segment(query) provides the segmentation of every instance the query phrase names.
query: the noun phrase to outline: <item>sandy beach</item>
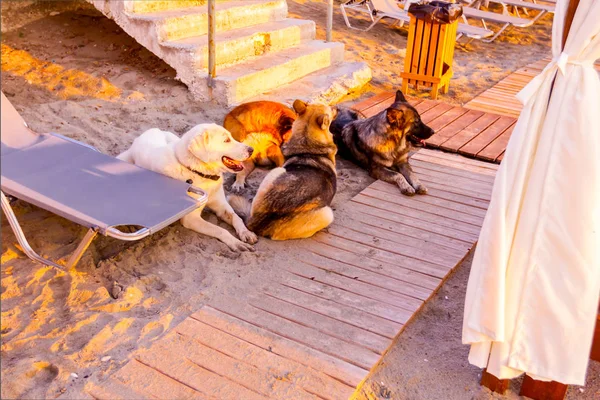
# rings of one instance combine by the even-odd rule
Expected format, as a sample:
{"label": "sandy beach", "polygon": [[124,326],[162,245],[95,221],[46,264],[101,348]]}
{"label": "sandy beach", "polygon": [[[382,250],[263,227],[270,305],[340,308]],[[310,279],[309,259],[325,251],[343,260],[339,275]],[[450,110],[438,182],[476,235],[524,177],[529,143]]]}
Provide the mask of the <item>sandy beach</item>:
{"label": "sandy beach", "polygon": [[[2,399],[80,398],[88,382],[100,382],[125,364],[138,349],[147,347],[212,298],[237,291],[254,291],[265,274],[277,274],[289,251],[294,251],[294,243],[277,243],[261,239],[255,253],[236,254],[221,242],[195,234],[177,223],[140,242],[126,244],[105,238],[97,238],[75,270],[64,272],[29,261],[20,250],[4,216],[2,220],[1,291],[1,315]],[[154,126],[180,135],[199,122],[221,122],[228,109],[194,101],[183,84],[175,80],[175,71],[123,32],[113,21],[89,10],[84,14],[69,11],[57,12],[2,33],[2,90],[35,132],[53,131],[90,144],[113,156],[126,149],[137,135]],[[470,262],[465,262],[394,344],[361,390],[365,399],[475,399],[497,398],[477,385],[478,369],[467,365],[468,348],[460,344],[462,304]],[[476,43],[457,47],[450,92],[440,100],[462,105],[512,71],[549,55],[551,19],[548,15],[531,28],[511,30],[492,44]],[[406,28],[393,28],[385,21],[366,34],[347,29],[336,6],[334,39],[345,43],[348,60],[365,60],[373,69],[373,83],[346,100],[354,102],[399,87],[407,36]],[[47,257],[64,262],[82,237],[86,229],[18,200],[14,207],[32,247]],[[338,160],[338,190],[333,208],[341,206],[373,181],[366,173],[345,160]],[[319,38],[324,38],[325,2],[313,0],[289,0],[290,16],[316,20]],[[588,385],[583,392],[571,387],[568,398],[600,399],[600,368],[597,362],[590,367]],[[249,185],[255,189],[266,172],[253,173]],[[206,218],[225,227],[213,214]]]}

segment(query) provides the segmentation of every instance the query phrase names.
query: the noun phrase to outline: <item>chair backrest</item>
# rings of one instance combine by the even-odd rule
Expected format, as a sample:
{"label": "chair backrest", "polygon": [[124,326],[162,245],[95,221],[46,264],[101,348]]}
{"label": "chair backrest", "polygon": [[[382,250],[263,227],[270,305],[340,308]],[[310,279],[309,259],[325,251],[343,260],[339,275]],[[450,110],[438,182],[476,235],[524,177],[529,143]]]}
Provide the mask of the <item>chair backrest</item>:
{"label": "chair backrest", "polygon": [[28,128],[25,122],[18,112],[5,96],[4,93],[1,93],[1,151],[1,155],[7,154],[15,150],[28,147],[37,142],[40,138],[40,136]]}
{"label": "chair backrest", "polygon": [[398,14],[404,11],[399,7],[399,3],[395,0],[370,0],[375,10],[381,12],[389,14]]}

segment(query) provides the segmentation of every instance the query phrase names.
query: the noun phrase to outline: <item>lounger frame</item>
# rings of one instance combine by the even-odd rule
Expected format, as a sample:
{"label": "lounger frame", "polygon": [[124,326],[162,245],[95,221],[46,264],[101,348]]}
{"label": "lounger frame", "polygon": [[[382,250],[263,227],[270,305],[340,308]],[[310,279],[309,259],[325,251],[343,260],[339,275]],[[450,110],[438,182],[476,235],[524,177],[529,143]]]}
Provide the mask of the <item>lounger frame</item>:
{"label": "lounger frame", "polygon": [[[109,237],[125,241],[136,241],[144,238],[148,236],[152,233],[149,228],[143,227],[134,232],[129,233],[123,232],[115,226],[102,230],[97,227],[90,227],[77,247],[70,257],[64,267],[51,260],[43,257],[33,250],[26,237],[4,190],[0,190],[1,203],[1,207],[17,240],[23,251],[29,258],[40,263],[63,270],[72,268],[78,263],[89,246],[99,233]],[[196,202],[198,208],[207,203],[208,195],[202,189],[190,185],[187,191],[199,196]],[[166,221],[155,230],[161,229],[191,212],[187,209]],[[50,134],[73,143],[98,151],[95,147],[55,133]],[[18,195],[9,193],[7,194],[18,198]]]}

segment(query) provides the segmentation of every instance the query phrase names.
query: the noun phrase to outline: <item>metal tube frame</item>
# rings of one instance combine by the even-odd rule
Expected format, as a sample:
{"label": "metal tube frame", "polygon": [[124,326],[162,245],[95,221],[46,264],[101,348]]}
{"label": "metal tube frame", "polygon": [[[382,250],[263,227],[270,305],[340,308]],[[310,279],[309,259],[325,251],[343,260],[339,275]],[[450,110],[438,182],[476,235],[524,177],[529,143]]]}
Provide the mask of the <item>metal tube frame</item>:
{"label": "metal tube frame", "polygon": [[208,84],[210,88],[214,88],[214,80],[216,77],[216,52],[215,37],[216,27],[215,4],[215,0],[208,0],[208,76],[209,74]]}
{"label": "metal tube frame", "polygon": [[[65,267],[58,264],[37,254],[30,245],[19,223],[7,197],[3,191],[0,191],[1,199],[1,207],[24,253],[31,259],[40,263],[57,268],[64,271]],[[74,267],[80,260],[87,249],[98,234],[99,229],[95,227],[91,227],[87,232],[82,240],[67,262],[66,267],[68,269]],[[117,239],[125,241],[136,241],[144,238],[148,236],[152,233],[150,229],[145,227],[131,233],[126,233],[119,230],[115,226],[105,229],[104,235]],[[189,192],[202,196],[197,203],[205,203],[208,195],[201,189],[191,185],[188,189]]]}
{"label": "metal tube frame", "polygon": [[332,39],[333,19],[333,0],[328,0],[327,18],[327,22],[326,41],[331,43]]}

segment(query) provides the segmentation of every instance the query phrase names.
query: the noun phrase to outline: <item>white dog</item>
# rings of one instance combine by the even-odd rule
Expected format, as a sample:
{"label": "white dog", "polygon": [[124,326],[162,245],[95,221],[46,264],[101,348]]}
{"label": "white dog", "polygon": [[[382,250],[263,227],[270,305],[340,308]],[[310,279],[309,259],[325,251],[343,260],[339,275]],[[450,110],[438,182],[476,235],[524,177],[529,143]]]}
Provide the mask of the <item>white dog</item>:
{"label": "white dog", "polygon": [[257,243],[257,236],[248,230],[241,218],[237,215],[227,201],[223,187],[223,172],[237,173],[243,170],[242,162],[252,155],[254,149],[233,139],[229,131],[215,124],[201,124],[192,128],[180,138],[174,134],[156,128],[148,130],[135,139],[131,147],[117,157],[122,160],[176,179],[189,182],[205,191],[208,195],[207,206],[221,219],[234,227],[241,241],[222,228],[206,221],[201,217],[202,207],[181,218],[182,225],[187,228],[221,240],[233,250],[240,251],[253,251],[251,244]]}

